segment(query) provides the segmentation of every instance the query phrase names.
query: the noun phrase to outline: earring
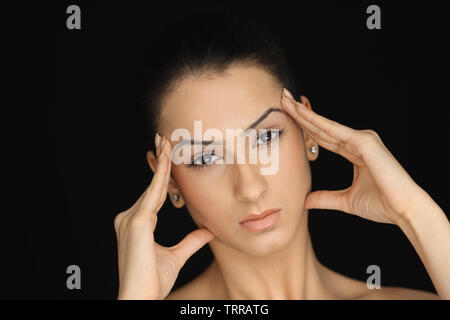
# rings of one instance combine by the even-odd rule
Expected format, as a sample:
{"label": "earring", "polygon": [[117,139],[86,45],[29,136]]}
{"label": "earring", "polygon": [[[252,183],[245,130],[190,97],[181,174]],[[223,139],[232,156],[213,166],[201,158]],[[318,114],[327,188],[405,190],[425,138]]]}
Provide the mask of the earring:
{"label": "earring", "polygon": [[312,147],[310,149],[311,153],[316,154],[317,150],[318,149],[314,146],[310,146]]}
{"label": "earring", "polygon": [[173,200],[174,202],[178,202],[179,198],[179,196],[180,195],[177,194],[173,195]]}

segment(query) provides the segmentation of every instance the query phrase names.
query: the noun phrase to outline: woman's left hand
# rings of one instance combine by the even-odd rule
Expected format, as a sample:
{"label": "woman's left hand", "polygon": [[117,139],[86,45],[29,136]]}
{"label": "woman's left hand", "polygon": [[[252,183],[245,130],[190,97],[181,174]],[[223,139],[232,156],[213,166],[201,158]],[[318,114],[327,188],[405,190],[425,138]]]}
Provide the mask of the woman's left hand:
{"label": "woman's left hand", "polygon": [[304,105],[296,101],[289,92],[286,100],[284,93],[282,99],[282,106],[285,111],[292,116],[299,126],[321,146],[342,156],[353,163],[354,171],[353,182],[351,186],[343,190],[332,191],[322,190],[309,193],[305,200],[305,208],[313,208],[337,210],[356,215],[377,222],[398,224],[399,219],[409,219],[408,215],[417,204],[429,198],[428,194],[418,185],[414,181],[385,146],[376,132],[372,130],[355,130],[319,115]]}

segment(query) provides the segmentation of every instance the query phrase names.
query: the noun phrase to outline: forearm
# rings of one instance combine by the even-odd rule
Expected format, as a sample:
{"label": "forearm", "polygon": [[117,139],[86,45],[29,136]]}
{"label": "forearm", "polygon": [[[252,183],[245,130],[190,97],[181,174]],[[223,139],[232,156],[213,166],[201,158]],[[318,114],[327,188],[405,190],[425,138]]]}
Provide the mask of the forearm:
{"label": "forearm", "polygon": [[406,213],[404,218],[398,224],[398,225],[410,241],[421,259],[435,287],[438,294],[441,299],[450,299],[450,225],[448,219],[443,211],[432,199],[427,193],[425,198],[415,206],[411,211]]}

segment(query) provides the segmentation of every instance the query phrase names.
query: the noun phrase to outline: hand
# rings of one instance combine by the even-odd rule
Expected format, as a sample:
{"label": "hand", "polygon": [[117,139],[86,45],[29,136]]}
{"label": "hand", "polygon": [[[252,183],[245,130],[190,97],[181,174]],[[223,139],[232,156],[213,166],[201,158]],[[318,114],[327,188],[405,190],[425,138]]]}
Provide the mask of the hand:
{"label": "hand", "polygon": [[158,161],[156,171],[150,185],[131,208],[117,215],[114,221],[114,225],[118,244],[119,280],[120,284],[119,289],[118,299],[164,299],[170,292],[181,268],[187,260],[191,256],[213,238],[213,234],[206,229],[198,229],[190,233],[177,245],[170,247],[164,247],[156,243],[153,235],[157,221],[157,213],[165,202],[171,168],[171,144],[164,141],[161,147],[157,152]]}
{"label": "hand", "polygon": [[319,115],[303,104],[295,100],[290,93],[282,95],[281,104],[283,109],[296,121],[299,126],[321,146],[328,150],[339,154],[353,163],[354,173],[353,184],[344,190],[330,191],[326,190],[316,191],[308,194],[305,200],[305,208],[313,208],[337,210],[356,215],[377,222],[398,224],[399,219],[404,219],[418,201],[429,198],[425,191],[417,185],[385,146],[376,132],[372,130],[355,130]]}

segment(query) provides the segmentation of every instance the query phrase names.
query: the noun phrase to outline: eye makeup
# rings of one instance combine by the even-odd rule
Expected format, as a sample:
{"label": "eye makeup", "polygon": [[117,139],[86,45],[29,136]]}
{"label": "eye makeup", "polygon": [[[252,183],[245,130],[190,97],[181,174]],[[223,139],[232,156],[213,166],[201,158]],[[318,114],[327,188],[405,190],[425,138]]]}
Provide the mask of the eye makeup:
{"label": "eye makeup", "polygon": [[[220,160],[213,157],[219,158],[216,154],[209,152],[203,152],[205,153],[198,154],[193,156],[190,164],[185,164],[185,167],[190,168],[195,170],[202,169],[211,168],[216,160]],[[263,128],[266,130],[258,136],[257,141],[253,146],[265,146],[277,141],[283,136],[284,136],[287,131],[288,130],[284,128],[279,128],[271,127],[267,128]],[[278,131],[272,131],[272,129],[278,129]],[[205,162],[202,161],[205,160]]]}
{"label": "eye makeup", "polygon": [[[246,129],[243,131],[246,132],[251,129],[255,129],[257,126],[259,124],[264,120],[271,114],[275,112],[278,112],[286,115],[286,112],[282,109],[276,106],[275,106],[268,108],[259,118]],[[190,140],[186,139],[177,144],[174,148],[174,151],[176,151],[184,145],[189,144],[197,144],[208,145],[214,142],[212,141],[204,141],[206,140],[200,141]]]}

